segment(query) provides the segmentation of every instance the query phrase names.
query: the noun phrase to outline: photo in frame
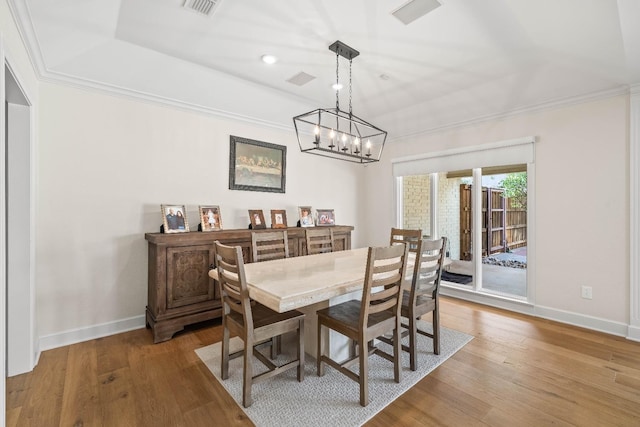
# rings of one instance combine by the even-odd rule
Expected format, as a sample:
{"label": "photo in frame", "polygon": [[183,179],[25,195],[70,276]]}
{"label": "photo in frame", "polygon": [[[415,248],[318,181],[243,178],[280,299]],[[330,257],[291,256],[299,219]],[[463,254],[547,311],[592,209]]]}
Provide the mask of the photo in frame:
{"label": "photo in frame", "polygon": [[335,218],[334,209],[317,209],[318,226],[330,226],[335,225]]}
{"label": "photo in frame", "polygon": [[164,233],[172,233],[189,232],[189,227],[187,218],[185,205],[162,204],[161,209],[163,221]]}
{"label": "photo in frame", "polygon": [[266,227],[264,215],[262,210],[249,210],[249,216],[251,224],[251,228],[254,229],[266,229]]}
{"label": "photo in frame", "polygon": [[312,214],[312,210],[311,206],[299,206],[298,208],[300,227],[312,227],[315,225],[314,220]]}
{"label": "photo in frame", "polygon": [[201,224],[201,228],[203,232],[214,231],[218,231],[222,230],[222,221],[221,214],[219,206],[215,205],[200,205],[199,209]]}
{"label": "photo in frame", "polygon": [[243,138],[231,135],[230,140],[229,185],[229,190],[259,191],[266,192],[285,193],[286,173],[286,146]]}
{"label": "photo in frame", "polygon": [[287,228],[287,223],[286,210],[271,210],[271,223],[272,228],[276,229],[277,228]]}

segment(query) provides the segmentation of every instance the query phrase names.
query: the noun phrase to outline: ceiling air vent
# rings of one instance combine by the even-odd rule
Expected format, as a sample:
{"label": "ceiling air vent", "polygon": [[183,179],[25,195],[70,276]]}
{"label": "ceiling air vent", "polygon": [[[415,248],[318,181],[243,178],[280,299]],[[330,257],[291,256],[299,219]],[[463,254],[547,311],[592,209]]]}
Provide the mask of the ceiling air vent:
{"label": "ceiling air vent", "polygon": [[411,0],[390,13],[406,25],[421,17],[435,9],[441,5],[438,0]]}
{"label": "ceiling air vent", "polygon": [[300,86],[304,85],[315,79],[316,77],[308,74],[304,72],[299,72],[299,73],[293,76],[287,80],[287,82]]}
{"label": "ceiling air vent", "polygon": [[184,7],[189,10],[208,16],[212,15],[214,11],[222,0],[185,0]]}

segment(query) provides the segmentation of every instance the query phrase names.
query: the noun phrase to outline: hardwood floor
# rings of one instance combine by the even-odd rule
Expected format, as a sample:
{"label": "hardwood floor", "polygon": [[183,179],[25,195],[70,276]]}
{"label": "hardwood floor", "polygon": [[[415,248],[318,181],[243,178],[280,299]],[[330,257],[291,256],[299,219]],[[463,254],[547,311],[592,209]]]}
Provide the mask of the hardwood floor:
{"label": "hardwood floor", "polygon": [[[473,335],[475,339],[366,424],[370,426],[482,425],[505,426],[575,425],[580,426],[640,426],[640,344],[617,337],[448,298],[442,298],[441,318],[443,326]],[[221,340],[219,321],[187,330],[165,343],[153,344],[150,330],[143,329],[42,352],[38,366],[32,372],[7,379],[7,426],[216,426],[253,425],[240,408],[229,396],[192,350]]]}

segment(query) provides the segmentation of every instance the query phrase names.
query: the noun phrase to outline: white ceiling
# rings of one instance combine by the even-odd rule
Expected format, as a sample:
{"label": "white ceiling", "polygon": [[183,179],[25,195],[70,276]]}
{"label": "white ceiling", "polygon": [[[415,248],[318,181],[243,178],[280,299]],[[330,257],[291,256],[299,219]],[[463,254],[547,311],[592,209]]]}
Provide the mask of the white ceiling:
{"label": "white ceiling", "polygon": [[[353,61],[353,113],[386,130],[391,139],[493,116],[611,93],[621,93],[640,83],[640,0],[441,0],[441,6],[406,26],[390,14],[407,0],[220,0],[212,16],[202,16],[183,7],[184,0],[10,0],[36,64],[44,78],[90,85],[185,107],[292,128],[292,117],[316,108],[335,106],[335,93],[331,87],[336,78],[336,57],[327,47],[338,39],[361,52]],[[317,78],[301,87],[285,81],[301,71]],[[259,60],[265,53],[276,55],[280,60],[270,67]],[[340,79],[348,83],[348,61],[340,59]],[[339,104],[343,110],[348,110],[348,90],[343,89]]]}

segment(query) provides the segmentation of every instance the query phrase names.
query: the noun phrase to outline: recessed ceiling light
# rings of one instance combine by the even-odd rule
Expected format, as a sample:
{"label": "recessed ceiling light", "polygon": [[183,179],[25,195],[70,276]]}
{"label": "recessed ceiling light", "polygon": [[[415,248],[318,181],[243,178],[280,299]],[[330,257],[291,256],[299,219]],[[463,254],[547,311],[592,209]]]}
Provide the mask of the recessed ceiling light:
{"label": "recessed ceiling light", "polygon": [[275,56],[268,54],[266,54],[261,56],[261,58],[264,63],[271,65],[276,63],[277,62],[277,58]]}
{"label": "recessed ceiling light", "polygon": [[336,90],[341,90],[343,87],[343,85],[339,83],[334,83],[332,86],[333,89]]}

